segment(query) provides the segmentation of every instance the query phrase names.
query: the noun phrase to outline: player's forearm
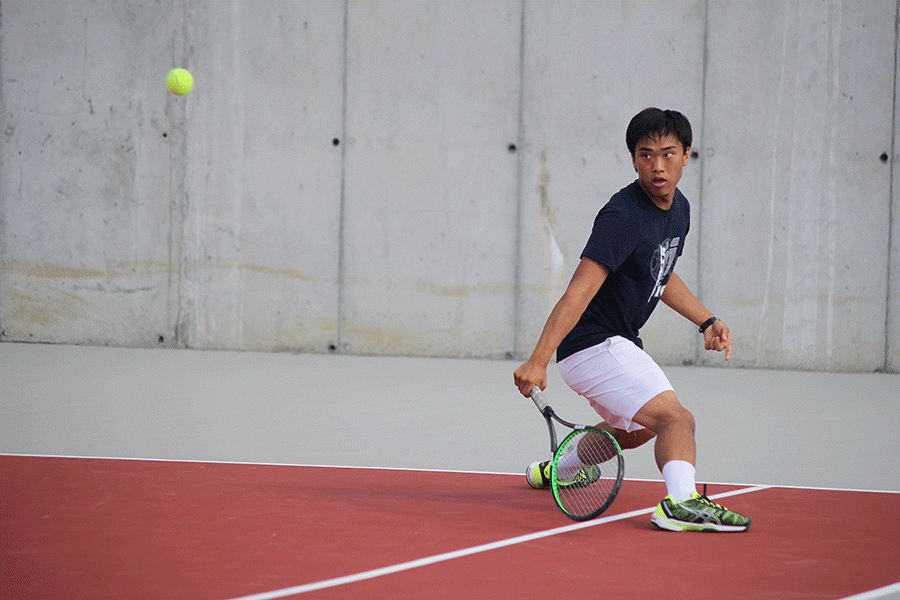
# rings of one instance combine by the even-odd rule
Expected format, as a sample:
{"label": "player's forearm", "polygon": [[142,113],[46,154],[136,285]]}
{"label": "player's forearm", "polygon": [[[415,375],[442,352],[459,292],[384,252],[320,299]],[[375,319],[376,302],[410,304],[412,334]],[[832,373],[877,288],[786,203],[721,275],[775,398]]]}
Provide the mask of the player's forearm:
{"label": "player's forearm", "polygon": [[609,272],[609,268],[588,258],[582,258],[565,292],[551,312],[529,361],[546,367],[560,343],[576,324],[592,299],[603,284]]}
{"label": "player's forearm", "polygon": [[571,299],[564,295],[559,301],[551,312],[529,360],[546,368],[558,346],[575,325],[583,311],[574,306]]}
{"label": "player's forearm", "polygon": [[714,315],[706,308],[693,294],[680,277],[673,272],[661,298],[663,302],[678,313],[698,326]]}

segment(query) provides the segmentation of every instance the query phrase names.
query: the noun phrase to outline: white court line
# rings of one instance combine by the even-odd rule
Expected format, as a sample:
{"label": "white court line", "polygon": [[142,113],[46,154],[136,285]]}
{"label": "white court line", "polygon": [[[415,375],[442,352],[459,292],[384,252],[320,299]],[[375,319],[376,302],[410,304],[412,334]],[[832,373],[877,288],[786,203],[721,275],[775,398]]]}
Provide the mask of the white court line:
{"label": "white court line", "polygon": [[[347,465],[329,465],[306,463],[265,462],[216,460],[132,457],[74,455],[47,454],[8,453],[0,452],[0,457],[43,458],[136,462],[156,462],[167,463],[254,466],[340,469],[353,470],[370,470],[460,474],[521,476],[521,473],[509,473],[490,471],[483,471],[402,467],[367,466]],[[722,484],[726,485],[744,485],[742,484]],[[640,481],[636,479],[632,481]]]}
{"label": "white court line", "polygon": [[[655,511],[655,507],[649,508],[578,523],[463,549],[414,560],[386,567],[283,589],[235,598],[230,600],[271,600],[366,580],[446,561],[532,541],[539,539],[651,513]],[[727,492],[710,496],[711,500],[768,489],[773,486],[757,486],[749,488]]]}
{"label": "white court line", "polygon": [[[44,454],[16,453],[0,452],[0,457],[51,458],[120,461],[201,464],[252,466],[346,469],[351,470],[374,470],[412,472],[441,473],[485,475],[517,476],[522,477],[521,473],[490,471],[461,470],[408,467],[365,466],[353,465],[329,465],[305,463],[290,463],[188,459],[132,457]],[[698,485],[705,483],[711,486],[727,486],[773,488],[801,490],[827,491],[861,493],[900,494],[900,490],[885,490],[807,486],[801,486],[773,483],[753,483],[698,481]],[[625,481],[653,482],[663,484],[665,480],[644,478],[626,478]]]}
{"label": "white court line", "polygon": [[900,582],[897,583],[844,598],[839,600],[872,600],[885,597],[887,595],[895,592],[900,593]]}

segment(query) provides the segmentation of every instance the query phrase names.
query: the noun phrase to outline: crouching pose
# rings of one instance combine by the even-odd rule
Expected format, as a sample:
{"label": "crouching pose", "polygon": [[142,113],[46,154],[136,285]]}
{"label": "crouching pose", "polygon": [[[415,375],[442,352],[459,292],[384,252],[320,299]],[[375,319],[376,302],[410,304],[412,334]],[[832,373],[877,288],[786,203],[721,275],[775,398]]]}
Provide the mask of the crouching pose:
{"label": "crouching pose", "polygon": [[[752,520],[716,504],[697,493],[695,479],[695,423],[692,414],[682,406],[663,371],[645,351],[638,333],[660,300],[693,323],[704,336],[706,350],[724,351],[726,361],[731,359],[732,343],[729,327],[701,304],[673,269],[684,248],[690,214],[688,201],[676,187],[689,160],[692,133],[689,121],[680,112],[650,108],[634,116],[626,131],[626,143],[639,178],[615,194],[596,216],[593,229],[571,281],[549,317],[531,357],[514,372],[515,384],[526,398],[534,386],[546,389],[547,367],[555,351],[562,379],[575,391],[586,398],[604,421],[597,425],[613,434],[623,449],[634,448],[655,438],[655,458],[665,481],[667,495],[659,504],[650,522],[663,529],[679,531],[743,531],[749,528]],[[531,464],[525,476],[534,488],[549,487],[550,467],[548,461]]]}

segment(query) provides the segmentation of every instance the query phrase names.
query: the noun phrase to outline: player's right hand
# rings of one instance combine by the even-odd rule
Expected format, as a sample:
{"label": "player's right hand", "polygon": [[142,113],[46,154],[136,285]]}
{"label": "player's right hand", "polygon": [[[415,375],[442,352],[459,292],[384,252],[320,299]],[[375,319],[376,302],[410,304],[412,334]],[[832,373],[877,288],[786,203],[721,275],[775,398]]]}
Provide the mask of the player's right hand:
{"label": "player's right hand", "polygon": [[514,373],[514,381],[521,394],[527,398],[530,397],[531,390],[537,385],[542,391],[546,388],[547,380],[546,366],[529,361],[519,367]]}

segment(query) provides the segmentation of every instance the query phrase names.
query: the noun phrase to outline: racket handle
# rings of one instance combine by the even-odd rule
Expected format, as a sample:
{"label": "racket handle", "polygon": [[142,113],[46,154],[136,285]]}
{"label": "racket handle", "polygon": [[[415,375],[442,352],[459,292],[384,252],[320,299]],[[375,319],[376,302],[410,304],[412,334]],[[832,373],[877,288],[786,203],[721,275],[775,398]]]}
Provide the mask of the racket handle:
{"label": "racket handle", "polygon": [[530,395],[534,403],[540,412],[544,414],[548,406],[546,399],[543,393],[538,386],[534,386],[531,391]]}

